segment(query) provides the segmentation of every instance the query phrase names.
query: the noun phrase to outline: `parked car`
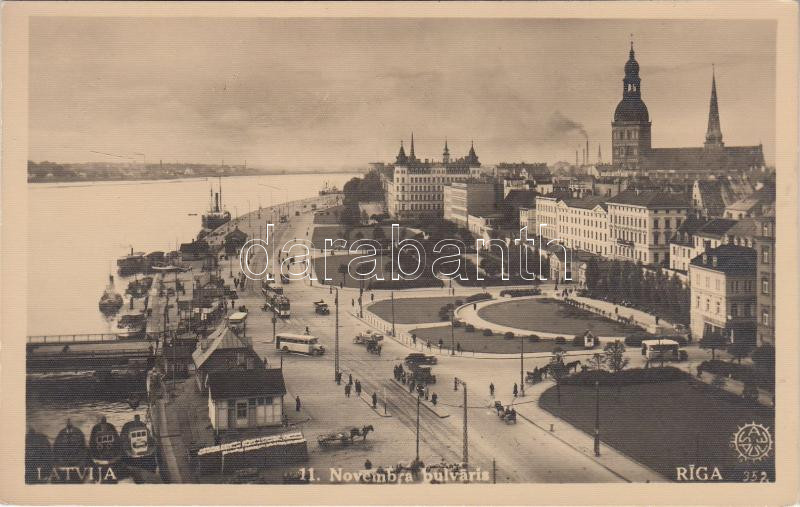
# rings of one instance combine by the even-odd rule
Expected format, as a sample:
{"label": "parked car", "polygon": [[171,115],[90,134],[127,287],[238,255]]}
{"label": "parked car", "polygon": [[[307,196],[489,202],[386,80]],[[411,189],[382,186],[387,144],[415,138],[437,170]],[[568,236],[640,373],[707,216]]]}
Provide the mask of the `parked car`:
{"label": "parked car", "polygon": [[431,355],[427,355],[422,353],[411,353],[405,358],[404,362],[409,366],[416,365],[436,365],[438,361],[436,357]]}

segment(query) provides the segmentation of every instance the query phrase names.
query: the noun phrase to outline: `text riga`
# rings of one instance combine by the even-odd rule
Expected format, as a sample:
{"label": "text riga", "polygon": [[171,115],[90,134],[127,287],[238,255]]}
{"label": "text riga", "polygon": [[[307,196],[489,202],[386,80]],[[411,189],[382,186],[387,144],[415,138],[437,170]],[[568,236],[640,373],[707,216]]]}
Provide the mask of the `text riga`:
{"label": "text riga", "polygon": [[[274,281],[274,276],[268,270],[270,256],[284,259],[279,264],[280,274],[295,280],[307,279],[318,280],[311,266],[314,250],[321,252],[323,260],[322,280],[332,282],[327,263],[329,253],[337,249],[346,250],[350,254],[358,254],[347,263],[347,271],[350,277],[356,280],[385,280],[378,268],[382,263],[384,252],[379,241],[372,239],[358,239],[348,244],[347,240],[326,238],[324,246],[320,251],[309,240],[295,238],[283,244],[276,257],[275,245],[269,242],[275,224],[267,224],[265,239],[256,238],[248,240],[240,250],[239,257],[241,270],[248,279]],[[388,253],[391,258],[391,277],[392,281],[405,280],[415,280],[421,276],[426,266],[426,251],[421,242],[415,239],[400,239],[400,229],[398,224],[391,224],[391,241]],[[571,280],[571,270],[567,268],[571,262],[568,252],[559,239],[544,241],[540,231],[548,224],[540,224],[538,239],[528,237],[527,226],[520,229],[519,238],[513,239],[516,246],[524,244],[527,248],[519,248],[519,275],[525,281],[546,281],[547,277],[542,272],[542,252],[539,248],[538,275],[528,270],[529,251],[537,247],[554,245],[561,248],[563,255],[563,276],[559,275],[562,280]],[[434,244],[433,251],[437,256],[430,265],[431,274],[441,280],[468,280],[462,268],[463,259],[467,249],[465,243],[456,239],[443,239]],[[509,247],[504,240],[477,238],[475,242],[475,280],[484,280],[480,270],[481,251],[492,249],[500,254],[502,280],[509,280]],[[256,272],[251,269],[251,262],[262,250],[266,259],[263,270]],[[411,254],[417,266],[411,271],[406,271],[400,261],[401,254]]]}

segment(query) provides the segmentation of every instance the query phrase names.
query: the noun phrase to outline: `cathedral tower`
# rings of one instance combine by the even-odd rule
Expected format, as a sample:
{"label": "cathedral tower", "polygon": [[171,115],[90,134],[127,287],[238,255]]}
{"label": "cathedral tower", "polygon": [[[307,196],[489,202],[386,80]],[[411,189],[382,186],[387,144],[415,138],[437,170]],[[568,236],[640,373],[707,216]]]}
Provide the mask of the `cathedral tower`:
{"label": "cathedral tower", "polygon": [[625,76],[623,80],[623,96],[615,111],[612,126],[612,164],[635,168],[637,167],[643,155],[650,151],[651,145],[651,124],[647,108],[641,97],[641,80],[639,76],[639,65],[636,60],[632,41],[628,60],[625,66]]}

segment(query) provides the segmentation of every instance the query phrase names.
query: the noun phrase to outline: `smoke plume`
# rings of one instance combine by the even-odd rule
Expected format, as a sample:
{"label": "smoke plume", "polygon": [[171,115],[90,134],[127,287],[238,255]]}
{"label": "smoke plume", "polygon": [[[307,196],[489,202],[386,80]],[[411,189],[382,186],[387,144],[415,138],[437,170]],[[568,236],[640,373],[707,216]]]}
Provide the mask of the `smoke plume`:
{"label": "smoke plume", "polygon": [[588,135],[584,127],[581,123],[572,120],[556,109],[549,119],[546,126],[550,134],[553,138],[560,138],[571,133],[576,132],[582,135],[586,139],[588,140]]}

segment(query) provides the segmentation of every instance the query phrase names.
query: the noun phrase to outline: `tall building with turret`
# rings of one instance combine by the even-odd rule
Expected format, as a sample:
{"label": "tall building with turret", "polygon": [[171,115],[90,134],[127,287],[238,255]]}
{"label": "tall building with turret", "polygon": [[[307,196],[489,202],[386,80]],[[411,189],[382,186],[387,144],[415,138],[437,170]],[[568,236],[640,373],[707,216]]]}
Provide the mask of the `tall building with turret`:
{"label": "tall building with turret", "polygon": [[729,175],[765,169],[765,162],[762,145],[742,146],[724,146],[721,126],[715,73],[712,68],[712,78],[707,129],[703,147],[657,148],[651,147],[651,119],[646,105],[642,97],[642,80],[639,74],[640,66],[635,56],[632,42],[628,60],[624,67],[623,90],[622,98],[615,110],[612,124],[612,164],[621,169],[634,171],[641,175],[657,179],[684,180],[703,179],[711,175]]}
{"label": "tall building with turret", "polygon": [[453,183],[479,179],[481,175],[480,162],[472,142],[468,155],[452,160],[447,140],[445,142],[441,161],[428,159],[422,160],[418,159],[415,154],[414,137],[412,132],[409,153],[405,153],[404,145],[402,141],[394,165],[388,168],[384,176],[386,193],[387,211],[392,218],[409,219],[428,217],[442,217],[444,212],[444,187]]}

